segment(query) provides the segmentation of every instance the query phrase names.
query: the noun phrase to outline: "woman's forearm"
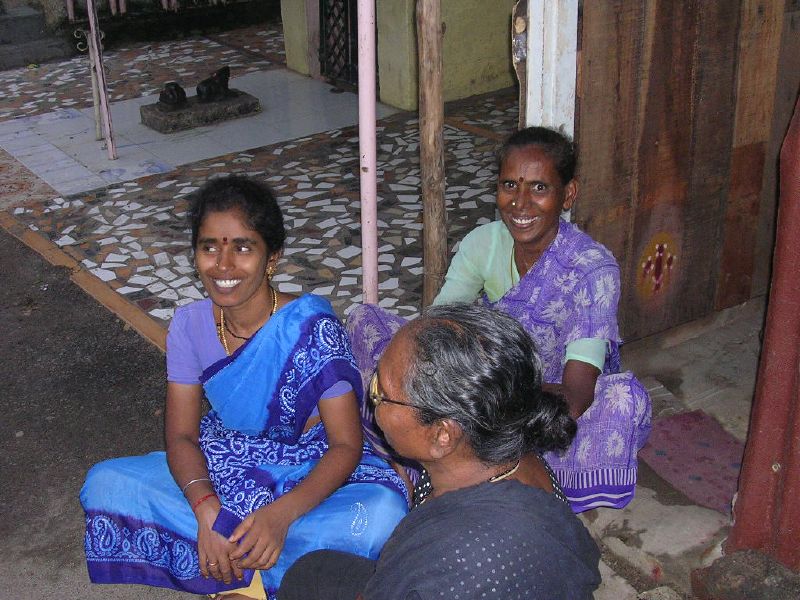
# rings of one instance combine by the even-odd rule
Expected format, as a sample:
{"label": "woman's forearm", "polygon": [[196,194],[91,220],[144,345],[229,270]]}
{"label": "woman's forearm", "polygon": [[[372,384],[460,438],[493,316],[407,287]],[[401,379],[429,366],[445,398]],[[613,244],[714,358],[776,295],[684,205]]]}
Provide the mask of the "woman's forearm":
{"label": "woman's forearm", "polygon": [[561,396],[566,402],[568,406],[570,416],[574,419],[579,418],[591,403],[591,398],[586,403],[586,398],[578,399],[575,394],[566,385],[559,383],[544,383],[541,388],[548,392]]}
{"label": "woman's forearm", "polygon": [[561,395],[568,404],[570,416],[574,419],[578,419],[591,405],[594,399],[594,391],[600,371],[592,365],[578,360],[567,360],[563,374],[561,383],[543,383],[542,388],[546,391]]}
{"label": "woman's forearm", "polygon": [[177,436],[173,439],[168,439],[166,446],[167,461],[174,480],[181,489],[192,506],[197,500],[210,493],[214,493],[214,489],[210,481],[206,460],[197,442],[186,436]]}
{"label": "woman's forearm", "polygon": [[186,385],[169,382],[167,389],[165,420],[165,441],[167,460],[170,471],[176,483],[180,487],[187,499],[193,505],[200,498],[215,491],[209,480],[207,464],[199,445],[199,427],[202,397],[202,389],[200,385]]}
{"label": "woman's forearm", "polygon": [[332,445],[305,479],[289,492],[274,501],[270,506],[284,512],[292,522],[314,508],[340,487],[353,472],[361,459],[362,451],[362,446]]}

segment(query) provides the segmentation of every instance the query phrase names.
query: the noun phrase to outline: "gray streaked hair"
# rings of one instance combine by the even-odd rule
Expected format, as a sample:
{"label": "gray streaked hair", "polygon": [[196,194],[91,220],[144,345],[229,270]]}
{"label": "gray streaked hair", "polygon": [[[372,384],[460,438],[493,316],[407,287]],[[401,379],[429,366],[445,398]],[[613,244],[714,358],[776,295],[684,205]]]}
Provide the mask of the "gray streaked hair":
{"label": "gray streaked hair", "polygon": [[419,420],[426,425],[441,419],[451,419],[460,425],[478,459],[490,465],[518,459],[529,451],[565,450],[575,435],[576,425],[563,398],[542,390],[542,367],[532,339],[517,321],[504,313],[476,304],[453,304],[429,308],[421,317],[406,326],[412,348],[410,362],[403,382],[407,397],[417,410]]}

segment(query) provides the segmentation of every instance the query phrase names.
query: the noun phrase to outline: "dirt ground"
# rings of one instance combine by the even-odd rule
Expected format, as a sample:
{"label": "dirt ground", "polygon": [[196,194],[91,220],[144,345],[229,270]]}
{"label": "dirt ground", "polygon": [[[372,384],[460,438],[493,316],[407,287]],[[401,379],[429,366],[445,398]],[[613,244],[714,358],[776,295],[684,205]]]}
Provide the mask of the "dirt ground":
{"label": "dirt ground", "polygon": [[5,334],[0,357],[0,377],[5,383],[0,434],[0,474],[3,517],[0,521],[0,539],[4,541],[6,560],[0,561],[0,598],[29,600],[89,598],[148,599],[187,598],[182,594],[136,586],[93,586],[88,582],[82,548],[84,520],[78,494],[88,467],[105,458],[162,449],[162,412],[164,388],[163,355],[70,281],[67,269],[51,266],[4,231],[0,230],[0,330]]}

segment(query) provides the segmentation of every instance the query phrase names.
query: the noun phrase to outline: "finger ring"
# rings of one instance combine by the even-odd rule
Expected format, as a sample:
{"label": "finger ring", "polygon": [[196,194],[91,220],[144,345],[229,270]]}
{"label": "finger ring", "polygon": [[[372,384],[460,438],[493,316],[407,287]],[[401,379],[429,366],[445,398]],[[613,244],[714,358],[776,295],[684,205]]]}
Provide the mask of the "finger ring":
{"label": "finger ring", "polygon": [[212,567],[216,566],[220,563],[216,562],[207,562],[207,566]]}

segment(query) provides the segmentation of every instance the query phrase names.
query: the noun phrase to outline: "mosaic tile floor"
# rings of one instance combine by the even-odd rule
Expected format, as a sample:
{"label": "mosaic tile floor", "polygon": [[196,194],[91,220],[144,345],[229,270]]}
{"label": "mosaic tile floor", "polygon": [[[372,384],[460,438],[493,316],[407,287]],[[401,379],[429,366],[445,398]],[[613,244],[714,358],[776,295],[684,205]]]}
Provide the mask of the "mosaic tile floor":
{"label": "mosaic tile floor", "polygon": [[[187,196],[209,179],[231,173],[246,174],[266,182],[277,191],[289,233],[280,272],[275,279],[281,290],[294,293],[311,292],[327,296],[342,317],[361,299],[361,267],[357,127],[344,127],[242,151],[219,148],[221,156],[185,163],[167,173],[161,172],[90,191],[57,197],[46,184],[7,154],[0,152],[0,169],[16,183],[0,190],[0,206],[14,206],[8,211],[19,221],[51,240],[101,280],[157,320],[166,324],[176,307],[204,296],[193,267],[186,216]],[[378,121],[379,262],[381,304],[407,317],[419,312],[422,283],[422,213],[420,186],[418,122],[414,113],[398,113]],[[504,135],[517,127],[516,90],[510,89],[447,104],[446,112],[452,124],[445,128],[449,242],[452,249],[470,228],[494,218],[494,159],[498,132]],[[121,48],[107,54],[113,100],[134,99],[155,92],[164,81],[203,74],[207,65],[227,61],[236,75],[274,69],[284,63],[281,28],[252,27],[202,38]],[[83,58],[29,70],[22,69],[0,73],[0,89],[10,101],[0,106],[0,120],[35,115],[50,119],[57,107],[73,110],[90,104],[90,91],[84,78],[85,62]]]}
{"label": "mosaic tile floor", "polygon": [[[219,66],[226,65],[230,66],[233,77],[252,72],[286,67],[281,24],[272,23],[213,35],[177,41],[143,43],[106,52],[104,56],[110,100],[114,102],[158,93],[166,81],[177,81],[190,90]],[[83,108],[92,106],[92,91],[87,57],[83,55],[65,61],[41,65],[35,68],[21,68],[0,72],[0,94],[4,99],[0,105],[0,120],[43,114],[59,108]]]}
{"label": "mosaic tile floor", "polygon": [[497,91],[447,103],[445,110],[446,117],[462,124],[492,131],[501,138],[507,137],[518,128],[519,105],[517,88],[512,87]]}
{"label": "mosaic tile floor", "polygon": [[[360,232],[358,190],[358,145],[355,128],[351,127],[243,153],[235,153],[179,168],[170,174],[150,177],[107,190],[18,207],[10,212],[19,220],[42,233],[80,260],[88,270],[155,318],[168,321],[175,307],[204,296],[193,270],[185,218],[186,196],[208,179],[227,173],[243,173],[270,183],[279,196],[289,234],[280,272],[275,280],[283,292],[314,292],[330,298],[340,315],[346,314],[351,303],[361,301]],[[418,128],[416,118],[406,113],[384,119],[379,125],[379,259],[381,304],[409,317],[418,313],[422,277],[420,176],[418,162]],[[448,126],[445,132],[447,151],[447,201],[451,246],[475,225],[494,218],[494,152],[497,143]]]}
{"label": "mosaic tile floor", "polygon": [[285,66],[285,55],[282,23],[266,23],[206,36],[210,39],[219,43],[268,60],[273,67]]}

